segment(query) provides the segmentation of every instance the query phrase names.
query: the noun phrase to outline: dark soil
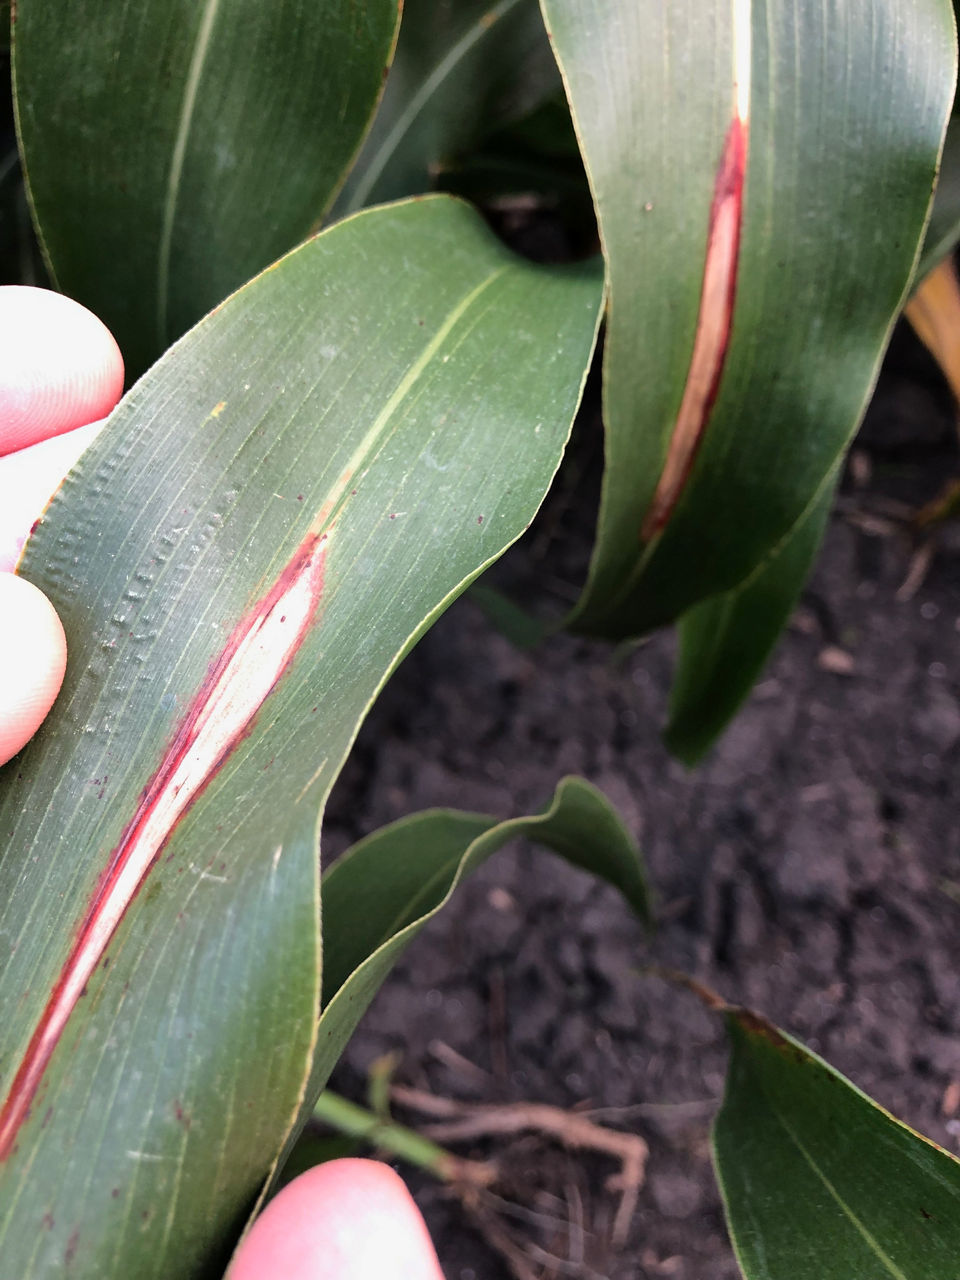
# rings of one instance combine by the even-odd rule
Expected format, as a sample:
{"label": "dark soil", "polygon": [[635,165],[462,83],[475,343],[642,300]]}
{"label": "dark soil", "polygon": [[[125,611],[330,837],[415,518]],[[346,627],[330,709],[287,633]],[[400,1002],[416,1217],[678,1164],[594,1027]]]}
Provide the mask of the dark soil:
{"label": "dark soil", "polygon": [[[369,1065],[389,1051],[401,1055],[396,1079],[443,1096],[472,1101],[545,1101],[564,1108],[604,1108],[604,1122],[643,1134],[651,1145],[647,1177],[625,1248],[607,1244],[618,1195],[604,1185],[614,1163],[533,1137],[457,1149],[501,1158],[511,1175],[502,1193],[522,1208],[499,1219],[515,1236],[567,1261],[559,1269],[533,1264],[531,1274],[729,1280],[736,1276],[710,1166],[709,1125],[724,1086],[725,1048],[721,1025],[691,997],[640,971],[651,962],[687,970],[732,1000],[753,1006],[805,1041],[892,1111],[951,1150],[960,1150],[960,842],[954,800],[960,750],[960,536],[943,528],[925,578],[910,600],[897,598],[920,544],[904,534],[899,512],[930,499],[959,467],[953,409],[922,349],[904,332],[894,343],[815,573],[787,634],[745,709],[702,768],[690,773],[669,758],[660,741],[674,641],[665,633],[625,657],[602,645],[558,635],[532,654],[519,652],[494,631],[469,597],[456,604],[406,661],[374,709],[332,801],[324,838],[328,859],[368,830],[416,809],[445,804],[506,816],[540,807],[566,772],[583,773],[617,804],[643,846],[662,908],[658,936],[647,940],[617,895],[541,852],[517,846],[493,859],[413,946],[361,1025],[334,1083],[362,1099]],[[501,584],[573,592],[589,551],[591,513],[583,492],[597,471],[597,409],[588,404],[573,457],[536,529],[496,570]],[[501,1280],[511,1272],[467,1211],[441,1187],[412,1176],[449,1280]]]}

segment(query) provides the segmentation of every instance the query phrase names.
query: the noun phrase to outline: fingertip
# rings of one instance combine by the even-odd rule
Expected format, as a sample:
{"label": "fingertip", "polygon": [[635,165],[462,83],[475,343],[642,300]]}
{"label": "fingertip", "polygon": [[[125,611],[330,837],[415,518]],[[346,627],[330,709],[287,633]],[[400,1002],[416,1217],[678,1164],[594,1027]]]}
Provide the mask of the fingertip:
{"label": "fingertip", "polygon": [[123,388],[123,360],[116,342],[106,326],[85,307],[65,296],[46,289],[9,285],[0,287],[0,456],[107,416],[119,399]]}
{"label": "fingertip", "polygon": [[372,1280],[444,1280],[425,1223],[402,1179],[384,1162],[362,1159],[340,1159],[314,1167],[294,1180],[273,1199],[251,1229],[228,1273],[228,1280]]}
{"label": "fingertip", "polygon": [[37,730],[49,712],[61,687],[66,667],[66,640],[61,622],[52,604],[40,590],[27,580],[12,574],[0,573],[0,764],[4,764],[21,750]]}

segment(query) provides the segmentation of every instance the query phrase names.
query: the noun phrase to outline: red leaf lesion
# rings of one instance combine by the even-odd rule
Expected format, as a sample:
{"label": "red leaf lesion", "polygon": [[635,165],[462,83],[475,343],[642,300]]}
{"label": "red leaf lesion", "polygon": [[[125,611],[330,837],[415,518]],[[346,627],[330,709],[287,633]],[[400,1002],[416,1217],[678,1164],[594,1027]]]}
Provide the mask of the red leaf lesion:
{"label": "red leaf lesion", "polygon": [[748,155],[751,42],[750,38],[751,0],[733,0],[734,113],[726,135],[715,183],[709,218],[703,278],[693,349],[682,399],[657,487],[641,528],[641,540],[647,542],[661,532],[669,520],[691,472],[718,393],[728,349],[736,297]]}
{"label": "red leaf lesion", "polygon": [[76,933],[75,939],[23,1056],[0,1111],[0,1162],[10,1156],[49,1062],[71,1014],[112,937],[174,829],[251,728],[260,709],[291,664],[317,614],[323,592],[325,564],[330,535],[317,521],[270,589],[234,629],[201,686],[111,854]]}

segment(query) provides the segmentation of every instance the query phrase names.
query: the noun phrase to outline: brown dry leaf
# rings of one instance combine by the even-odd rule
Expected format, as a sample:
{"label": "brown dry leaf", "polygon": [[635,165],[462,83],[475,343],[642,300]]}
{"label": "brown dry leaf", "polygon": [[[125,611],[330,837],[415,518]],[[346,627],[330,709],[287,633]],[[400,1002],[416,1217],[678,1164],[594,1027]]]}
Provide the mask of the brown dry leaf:
{"label": "brown dry leaf", "polygon": [[960,285],[952,257],[948,256],[925,277],[906,306],[904,313],[917,334],[937,361],[953,393],[955,400],[960,401]]}

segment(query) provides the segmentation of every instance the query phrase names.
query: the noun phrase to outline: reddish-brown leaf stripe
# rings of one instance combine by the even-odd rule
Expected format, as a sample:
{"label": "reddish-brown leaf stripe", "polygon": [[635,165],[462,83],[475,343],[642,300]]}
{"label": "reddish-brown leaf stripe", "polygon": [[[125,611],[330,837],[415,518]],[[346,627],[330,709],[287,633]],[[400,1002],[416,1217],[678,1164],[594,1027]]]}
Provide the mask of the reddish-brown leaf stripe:
{"label": "reddish-brown leaf stripe", "polygon": [[176,826],[249,731],[260,708],[289,667],[316,616],[323,592],[326,553],[330,530],[308,534],[269,591],[238,624],[212,666],[108,861],[0,1110],[0,1162],[10,1156],[57,1043],[82,992],[126,912]]}

